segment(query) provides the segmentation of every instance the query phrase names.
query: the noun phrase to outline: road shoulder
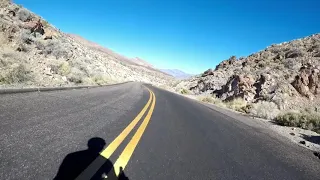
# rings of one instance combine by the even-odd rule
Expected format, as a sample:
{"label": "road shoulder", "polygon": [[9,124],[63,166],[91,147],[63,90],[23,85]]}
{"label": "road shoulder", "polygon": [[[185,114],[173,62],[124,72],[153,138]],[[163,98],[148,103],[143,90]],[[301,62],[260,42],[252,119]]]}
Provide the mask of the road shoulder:
{"label": "road shoulder", "polygon": [[[285,143],[289,142],[299,146],[310,150],[316,153],[320,151],[320,144],[319,140],[320,134],[309,130],[302,129],[302,128],[282,126],[278,125],[274,123],[270,120],[259,118],[253,117],[246,114],[235,111],[230,109],[224,108],[219,107],[213,104],[203,102],[199,101],[195,95],[186,95],[175,92],[169,91],[160,87],[159,89],[167,91],[186,98],[196,102],[202,104],[207,107],[214,111],[225,115],[232,118],[229,120],[235,120],[239,122],[243,123],[251,127],[260,128],[267,132],[272,138],[279,139]],[[320,160],[320,155],[319,158]]]}

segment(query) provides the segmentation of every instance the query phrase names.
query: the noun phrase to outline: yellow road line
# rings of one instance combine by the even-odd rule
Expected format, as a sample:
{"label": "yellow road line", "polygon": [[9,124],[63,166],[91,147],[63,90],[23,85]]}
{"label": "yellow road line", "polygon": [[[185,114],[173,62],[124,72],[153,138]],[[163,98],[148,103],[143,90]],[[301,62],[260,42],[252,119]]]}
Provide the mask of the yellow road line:
{"label": "yellow road line", "polygon": [[120,134],[113,142],[111,142],[107,148],[100,153],[101,155],[102,156],[108,159],[118,147],[132,130],[140,120],[141,118],[144,114],[148,108],[152,100],[152,96],[153,97],[151,92],[148,88],[150,95],[150,97],[147,103],[142,110],[135,118]]}
{"label": "yellow road line", "polygon": [[119,175],[119,171],[121,166],[124,169],[133,153],[146,128],[149,122],[153,112],[155,105],[156,100],[155,96],[153,92],[149,90],[152,94],[153,98],[153,101],[151,106],[144,120],[140,126],[137,131],[132,138],[123,151],[117,160],[114,165],[114,169],[117,176]]}
{"label": "yellow road line", "polygon": [[[149,93],[149,99],[147,103],[141,111],[127,127],[117,136],[115,140],[110,143],[107,148],[106,148],[99,154],[102,156],[100,156],[93,161],[83,172],[79,174],[76,180],[81,180],[90,179],[97,171],[106,161],[113,153],[128,135],[140,120],[147,110],[151,103],[154,96],[152,92],[148,89]],[[98,158],[100,157],[104,157],[105,159]]]}

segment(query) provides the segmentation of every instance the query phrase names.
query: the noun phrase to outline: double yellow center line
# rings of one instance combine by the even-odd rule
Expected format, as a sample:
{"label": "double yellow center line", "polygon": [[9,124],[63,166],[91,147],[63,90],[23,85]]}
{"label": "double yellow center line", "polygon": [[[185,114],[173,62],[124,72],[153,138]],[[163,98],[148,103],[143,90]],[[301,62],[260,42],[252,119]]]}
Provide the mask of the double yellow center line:
{"label": "double yellow center line", "polygon": [[[120,167],[125,168],[133,153],[146,128],[150,120],[155,106],[156,100],[156,98],[154,94],[151,90],[147,88],[149,92],[150,96],[150,97],[147,103],[141,111],[127,127],[99,154],[102,156],[106,159],[109,159],[110,157],[119,146],[133,129],[137,124],[150,106],[150,108],[142,123],[130,141],[126,146],[114,164],[114,167],[115,173],[118,177],[119,173]],[[92,169],[94,168],[89,166],[88,168],[77,177],[77,180],[84,179],[84,174],[88,174],[89,173],[93,175],[98,169]],[[90,165],[95,164],[93,161]],[[91,171],[89,172],[84,172],[86,171]],[[97,167],[97,165],[94,166]]]}

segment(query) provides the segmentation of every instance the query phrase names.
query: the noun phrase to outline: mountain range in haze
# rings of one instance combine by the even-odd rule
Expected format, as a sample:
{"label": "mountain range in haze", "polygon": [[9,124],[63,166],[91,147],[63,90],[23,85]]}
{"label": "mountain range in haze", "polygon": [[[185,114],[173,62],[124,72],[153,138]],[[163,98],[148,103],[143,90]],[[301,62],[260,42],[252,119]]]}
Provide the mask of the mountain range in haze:
{"label": "mountain range in haze", "polygon": [[160,69],[160,71],[165,72],[165,73],[170,75],[178,79],[186,79],[192,76],[192,74],[189,74],[180,70],[176,69]]}

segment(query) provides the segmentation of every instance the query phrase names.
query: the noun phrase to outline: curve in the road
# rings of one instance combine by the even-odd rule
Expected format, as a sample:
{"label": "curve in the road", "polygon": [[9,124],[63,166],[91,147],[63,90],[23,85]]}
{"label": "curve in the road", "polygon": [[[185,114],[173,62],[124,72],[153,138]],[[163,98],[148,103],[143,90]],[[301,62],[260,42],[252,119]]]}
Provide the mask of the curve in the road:
{"label": "curve in the road", "polygon": [[130,141],[120,155],[116,161],[114,165],[114,170],[117,177],[120,173],[125,168],[131,157],[146,128],[150,120],[155,107],[156,98],[154,93],[148,88],[149,94],[149,99],[145,106],[128,126],[99,154],[102,155],[98,157],[75,179],[78,180],[90,179],[94,175],[105,162],[115,151],[129,134],[137,124],[143,116],[149,107],[149,110],[142,123],[137,130]]}
{"label": "curve in the road", "polygon": [[115,163],[114,166],[115,172],[118,176],[120,171],[119,171],[121,167],[124,169],[133,153],[145,130],[150,120],[155,106],[156,98],[154,94],[151,90],[147,89],[152,93],[153,100],[152,104],[144,120],[135,134],[125,148]]}

